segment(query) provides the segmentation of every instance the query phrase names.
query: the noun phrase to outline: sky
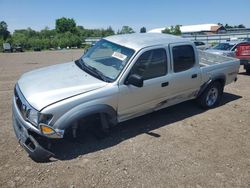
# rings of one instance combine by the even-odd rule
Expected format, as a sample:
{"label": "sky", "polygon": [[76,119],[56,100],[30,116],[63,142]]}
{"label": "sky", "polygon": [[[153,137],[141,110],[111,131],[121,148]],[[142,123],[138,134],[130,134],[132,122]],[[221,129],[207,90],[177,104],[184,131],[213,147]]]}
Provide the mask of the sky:
{"label": "sky", "polygon": [[250,27],[250,0],[0,0],[0,21],[5,21],[8,25],[8,29],[12,32],[16,29],[25,29],[29,27],[35,30],[41,30],[47,26],[51,29],[55,28],[55,21],[57,18],[64,17],[72,18],[76,21],[77,25],[81,25],[87,28],[106,28],[110,26],[116,31],[124,25],[128,25],[138,32],[144,25],[148,30],[156,28],[167,27],[178,24],[183,25],[197,24],[214,23],[220,23],[234,25],[244,24],[245,26]]}

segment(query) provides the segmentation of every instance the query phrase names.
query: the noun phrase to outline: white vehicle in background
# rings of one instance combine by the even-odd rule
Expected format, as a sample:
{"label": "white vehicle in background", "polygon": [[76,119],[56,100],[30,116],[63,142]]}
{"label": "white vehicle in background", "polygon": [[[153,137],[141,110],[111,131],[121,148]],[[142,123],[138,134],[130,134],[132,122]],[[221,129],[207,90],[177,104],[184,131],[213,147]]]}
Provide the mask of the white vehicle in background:
{"label": "white vehicle in background", "polygon": [[3,52],[23,52],[23,50],[21,46],[20,45],[16,46],[13,47],[10,43],[3,43]]}
{"label": "white vehicle in background", "polygon": [[226,56],[231,57],[235,57],[236,53],[237,46],[242,43],[244,42],[242,41],[238,41],[239,40],[235,41],[232,41],[220,43],[206,50],[206,52],[208,52],[214,54]]}
{"label": "white vehicle in background", "polygon": [[194,41],[194,43],[197,49],[201,50],[205,50],[211,47],[212,46],[201,41]]}
{"label": "white vehicle in background", "polygon": [[10,44],[11,43],[3,43],[3,52],[12,52],[13,50]]}

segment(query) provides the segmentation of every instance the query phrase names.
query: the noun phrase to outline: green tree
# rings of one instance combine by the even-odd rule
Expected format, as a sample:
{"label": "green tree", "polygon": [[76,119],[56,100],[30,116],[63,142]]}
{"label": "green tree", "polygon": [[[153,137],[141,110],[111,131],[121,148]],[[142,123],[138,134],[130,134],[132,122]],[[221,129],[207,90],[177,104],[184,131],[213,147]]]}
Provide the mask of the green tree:
{"label": "green tree", "polygon": [[3,45],[2,45],[4,42],[3,38],[0,37],[0,52],[4,51],[3,50]]}
{"label": "green tree", "polygon": [[177,26],[171,26],[170,28],[166,28],[161,32],[163,33],[175,35],[181,35],[180,25],[175,25]]}
{"label": "green tree", "polygon": [[[162,30],[162,33],[168,34],[172,34],[170,28],[164,28],[166,29]],[[172,26],[171,25],[171,27],[172,27]]]}
{"label": "green tree", "polygon": [[8,26],[6,22],[2,21],[0,23],[0,37],[4,39],[2,40],[6,40],[10,35],[10,32],[8,30]]}
{"label": "green tree", "polygon": [[233,26],[226,23],[224,26],[226,29],[239,28],[246,28],[243,24],[235,25]]}
{"label": "green tree", "polygon": [[25,45],[32,49],[37,48],[39,48],[44,49],[43,40],[40,39],[36,37],[32,37],[34,38],[29,38],[27,42],[27,45]]}
{"label": "green tree", "polygon": [[19,32],[22,30],[15,30],[12,36],[13,45],[20,45],[24,48],[27,49],[31,48],[30,47],[28,43],[28,36],[24,34],[26,33],[22,32]]}
{"label": "green tree", "polygon": [[75,33],[76,31],[76,24],[74,20],[75,19],[69,18],[62,17],[62,18],[57,19],[56,22],[56,31],[60,33],[71,32],[71,33]]}
{"label": "green tree", "polygon": [[177,25],[174,27],[174,31],[173,34],[176,35],[181,35],[181,30],[180,29],[181,25]]}
{"label": "green tree", "polygon": [[48,27],[45,27],[45,28],[41,30],[39,34],[41,36],[39,37],[46,38],[53,38],[57,33],[55,29],[50,30]]}
{"label": "green tree", "polygon": [[84,40],[85,38],[92,37],[104,37],[112,35],[116,34],[115,33],[111,26],[110,26],[106,29],[86,29],[82,26],[77,26],[77,32],[79,37]]}
{"label": "green tree", "polygon": [[115,33],[111,26],[109,26],[105,31],[104,35],[105,34],[104,36],[110,36],[115,34]]}
{"label": "green tree", "polygon": [[227,29],[230,29],[234,27],[232,26],[231,26],[226,23],[224,27]]}
{"label": "green tree", "polygon": [[241,24],[237,26],[239,27],[237,28],[247,28],[242,24]]}
{"label": "green tree", "polygon": [[146,33],[146,29],[147,28],[143,27],[140,29],[140,33]]}
{"label": "green tree", "polygon": [[118,31],[118,34],[128,34],[135,33],[135,32],[131,27],[127,26],[123,26],[121,30],[122,31]]}
{"label": "green tree", "polygon": [[56,37],[51,40],[52,47],[53,46],[54,48],[61,47],[59,48],[75,47],[80,47],[82,42],[79,36],[76,35],[70,32],[65,32],[67,33],[60,33],[55,36]]}

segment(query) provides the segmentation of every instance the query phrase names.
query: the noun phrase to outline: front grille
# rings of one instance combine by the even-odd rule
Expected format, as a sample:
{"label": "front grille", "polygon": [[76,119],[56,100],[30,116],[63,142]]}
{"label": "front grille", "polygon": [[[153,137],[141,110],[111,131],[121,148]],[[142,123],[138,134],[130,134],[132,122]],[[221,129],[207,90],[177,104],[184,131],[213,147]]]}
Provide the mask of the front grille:
{"label": "front grille", "polygon": [[17,85],[14,90],[15,100],[17,106],[23,118],[26,120],[26,118],[28,114],[27,115],[29,108],[29,106],[25,99],[22,95],[22,94],[19,89]]}

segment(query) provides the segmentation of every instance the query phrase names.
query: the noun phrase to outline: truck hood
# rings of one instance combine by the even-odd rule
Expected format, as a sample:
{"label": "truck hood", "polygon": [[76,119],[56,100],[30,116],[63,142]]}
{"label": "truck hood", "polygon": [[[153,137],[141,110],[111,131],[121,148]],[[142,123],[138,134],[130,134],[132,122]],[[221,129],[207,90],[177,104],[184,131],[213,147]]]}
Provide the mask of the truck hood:
{"label": "truck hood", "polygon": [[85,72],[77,66],[74,62],[60,64],[38,69],[24,74],[21,77],[18,82],[19,87],[22,93],[30,105],[39,111],[43,108],[51,104],[72,96],[84,93],[103,87],[108,84],[92,76]]}

